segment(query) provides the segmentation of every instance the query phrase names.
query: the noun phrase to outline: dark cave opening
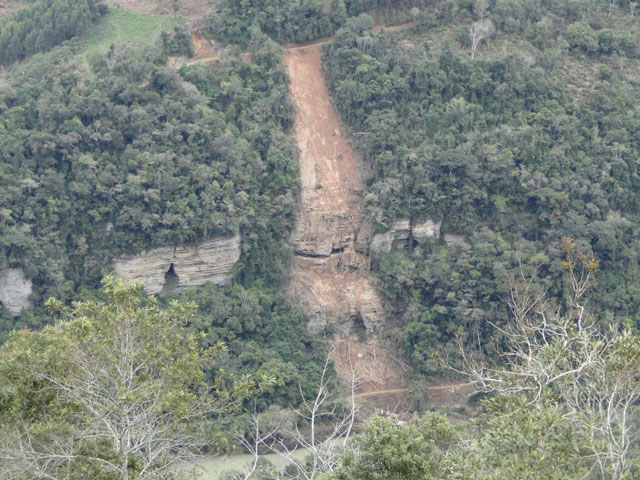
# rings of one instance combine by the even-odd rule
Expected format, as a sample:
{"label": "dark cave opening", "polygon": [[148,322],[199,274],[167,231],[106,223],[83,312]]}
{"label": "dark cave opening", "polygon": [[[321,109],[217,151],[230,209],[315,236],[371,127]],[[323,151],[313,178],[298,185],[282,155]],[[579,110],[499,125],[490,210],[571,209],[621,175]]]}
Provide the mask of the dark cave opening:
{"label": "dark cave opening", "polygon": [[180,280],[178,274],[176,273],[174,263],[172,263],[164,276],[164,283],[163,287],[162,292],[165,293],[175,290],[178,285]]}

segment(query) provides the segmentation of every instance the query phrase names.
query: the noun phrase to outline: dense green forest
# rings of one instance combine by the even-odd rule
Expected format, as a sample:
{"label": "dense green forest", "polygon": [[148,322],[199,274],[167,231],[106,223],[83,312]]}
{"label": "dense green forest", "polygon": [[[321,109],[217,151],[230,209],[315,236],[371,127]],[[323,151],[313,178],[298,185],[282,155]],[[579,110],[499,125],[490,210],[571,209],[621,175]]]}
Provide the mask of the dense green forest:
{"label": "dense green forest", "polygon": [[[637,39],[640,25],[626,2],[522,2],[502,0],[483,4],[496,29],[494,37],[485,39],[473,60],[470,51],[470,25],[481,18],[473,2],[439,2],[419,14],[418,24],[412,31],[374,35],[370,18],[351,19],[325,48],[325,68],[335,102],[366,165],[366,210],[377,231],[385,231],[399,218],[442,220],[442,232],[446,239],[379,256],[375,263],[390,309],[400,313],[404,324],[399,335],[416,370],[426,375],[437,369],[429,353],[462,334],[490,351],[500,336],[491,323],[504,323],[509,316],[505,303],[511,282],[519,276],[520,264],[539,266],[541,282],[548,284],[554,297],[563,297],[563,286],[558,279],[561,236],[573,236],[585,251],[592,252],[600,259],[602,271],[594,301],[603,323],[613,322],[639,328],[640,302],[638,252],[640,180],[637,162],[640,151],[640,125]],[[587,86],[575,86],[581,80],[586,67],[592,77]]]}
{"label": "dense green forest", "polygon": [[429,5],[430,0],[404,0],[400,1],[384,0],[279,0],[275,1],[253,0],[239,2],[234,0],[222,0],[217,2],[214,10],[207,20],[209,32],[217,39],[224,42],[246,45],[250,37],[251,30],[254,25],[275,40],[281,42],[303,42],[331,34],[344,24],[348,17],[357,15],[364,12],[374,12],[391,23],[408,19],[409,8]]}
{"label": "dense green forest", "polygon": [[165,244],[195,242],[211,236],[240,230],[245,234],[243,275],[251,282],[262,257],[270,259],[270,267],[261,272],[263,281],[274,282],[282,275],[282,256],[291,224],[297,185],[296,153],[285,132],[293,115],[286,94],[286,83],[277,48],[265,40],[252,43],[252,62],[229,55],[214,72],[197,66],[179,73],[162,65],[165,54],[156,48],[143,56],[112,53],[95,61],[89,70],[68,48],[34,59],[10,72],[0,94],[0,145],[3,227],[0,233],[4,265],[22,268],[33,281],[37,300],[53,294],[64,298],[78,287],[96,285],[102,268],[109,266],[116,255]]}
{"label": "dense green forest", "polygon": [[226,52],[215,70],[198,65],[177,71],[164,65],[168,54],[193,53],[190,35],[182,26],[159,37],[160,44],[142,53],[115,48],[107,55],[93,59],[89,69],[71,45],[37,56],[7,72],[0,94],[1,224],[2,266],[20,267],[34,283],[34,309],[14,318],[3,308],[2,336],[20,326],[39,327],[51,321],[41,303],[52,294],[65,302],[80,295],[90,299],[104,271],[108,271],[115,256],[161,245],[189,243],[240,230],[243,235],[243,252],[236,281],[228,287],[212,287],[188,294],[201,305],[190,327],[207,332],[207,343],[227,342],[226,368],[241,375],[245,371],[277,372],[278,388],[262,396],[261,407],[267,403],[296,404],[300,382],[305,392],[317,376],[323,348],[314,349],[304,334],[305,319],[276,288],[286,274],[289,232],[292,226],[297,187],[297,152],[286,132],[292,121],[292,109],[286,93],[287,83],[277,46],[258,33],[250,44],[251,60],[238,58],[237,52]]}
{"label": "dense green forest", "polygon": [[[113,44],[106,55],[85,55],[82,42],[106,7],[96,1],[36,0],[0,21],[0,185],[0,270],[20,267],[33,282],[33,308],[14,318],[0,305],[0,478],[192,479],[191,472],[174,468],[181,461],[240,448],[254,456],[253,468],[231,478],[329,480],[492,480],[553,479],[622,480],[640,478],[640,198],[640,44],[639,4],[625,0],[219,0],[205,22],[209,33],[222,43],[216,64],[175,67],[171,55],[194,56],[190,27],[181,24],[141,50]],[[306,316],[286,289],[299,184],[296,145],[290,134],[294,116],[280,44],[314,39],[335,35],[323,48],[325,75],[348,136],[361,158],[365,212],[376,233],[388,231],[398,219],[441,222],[441,235],[389,253],[370,253],[393,333],[411,370],[409,389],[416,417],[383,411],[387,418],[368,416],[338,384],[326,352],[334,339],[308,336]],[[116,256],[165,245],[194,245],[212,236],[242,233],[242,254],[231,283],[154,296],[109,274]],[[446,417],[434,412],[427,386],[446,371],[467,379],[476,394]],[[292,462],[282,472],[258,457],[261,453],[278,451]],[[381,32],[373,25],[415,19],[399,31]],[[305,446],[307,458],[286,456],[294,446]]]}
{"label": "dense green forest", "polygon": [[[311,426],[327,432],[350,423],[338,414],[344,403],[320,409],[330,393],[322,389],[298,410],[270,410],[258,415],[255,406],[239,417],[243,403],[281,386],[282,363],[271,371],[246,362],[238,372],[227,369],[224,344],[203,342],[233,336],[213,334],[210,326],[197,324],[196,304],[184,298],[164,308],[136,284],[128,284],[110,275],[104,278],[99,300],[75,302],[71,307],[53,298],[46,306],[59,317],[55,325],[36,331],[18,330],[0,348],[0,376],[3,388],[0,406],[0,471],[7,480],[30,478],[112,478],[121,480],[163,478],[162,471],[202,453],[226,448],[239,440],[254,454],[254,465],[241,474],[246,478],[323,480],[412,479],[617,479],[636,478],[640,471],[636,406],[640,398],[640,337],[628,330],[600,332],[597,318],[582,305],[598,263],[583,254],[570,239],[563,239],[565,277],[573,284],[561,311],[550,305],[516,311],[507,330],[510,358],[500,365],[480,363],[468,370],[471,382],[486,395],[477,416],[455,425],[434,411],[400,422],[393,418],[372,417],[357,433],[349,426],[340,437],[322,441],[311,433],[307,459],[295,460],[281,473],[259,457],[258,446],[287,454],[285,441]],[[232,307],[244,328],[261,313],[243,293],[242,301]],[[189,471],[173,469],[168,479],[196,479]],[[261,331],[269,337],[300,332],[269,329]],[[523,304],[544,299],[544,293],[532,291]],[[224,318],[224,307],[209,312]],[[185,329],[190,322],[205,331]],[[204,292],[213,305],[220,300]],[[308,406],[315,415],[300,414]],[[232,298],[239,292],[224,292]],[[301,415],[302,423],[291,420]]]}
{"label": "dense green forest", "polygon": [[64,41],[88,30],[100,16],[107,12],[107,6],[99,0],[83,0],[79,1],[65,0],[37,0],[30,5],[0,19],[0,64],[6,64],[26,57],[35,53],[48,50]]}

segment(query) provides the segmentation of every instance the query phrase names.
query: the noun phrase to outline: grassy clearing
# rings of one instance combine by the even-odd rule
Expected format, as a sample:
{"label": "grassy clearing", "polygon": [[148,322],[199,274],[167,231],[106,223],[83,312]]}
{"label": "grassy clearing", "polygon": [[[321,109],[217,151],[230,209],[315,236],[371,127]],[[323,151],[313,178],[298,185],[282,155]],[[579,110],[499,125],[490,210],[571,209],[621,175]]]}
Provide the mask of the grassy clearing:
{"label": "grassy clearing", "polygon": [[[250,468],[254,458],[252,455],[244,454],[237,454],[235,455],[225,455],[197,462],[194,466],[199,476],[203,480],[219,480],[225,476],[228,472],[241,472],[246,471]],[[269,461],[278,471],[282,471],[290,462],[279,455],[275,454],[260,455],[261,461]],[[306,449],[299,449],[294,454],[295,458],[301,461],[307,454]]]}
{"label": "grassy clearing", "polygon": [[134,47],[139,46],[143,47],[147,45],[163,31],[170,30],[175,26],[188,22],[185,18],[174,16],[145,14],[128,11],[117,8],[111,8],[108,14],[103,17],[86,37],[87,48],[84,54],[88,57],[107,52],[111,44],[123,44]]}

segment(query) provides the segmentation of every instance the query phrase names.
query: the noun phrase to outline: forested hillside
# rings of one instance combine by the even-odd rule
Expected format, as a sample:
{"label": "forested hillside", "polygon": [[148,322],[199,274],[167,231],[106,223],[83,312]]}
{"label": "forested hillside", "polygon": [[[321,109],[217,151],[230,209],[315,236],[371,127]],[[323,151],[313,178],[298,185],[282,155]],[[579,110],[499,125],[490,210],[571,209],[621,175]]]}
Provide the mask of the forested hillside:
{"label": "forested hillside", "polygon": [[[638,242],[640,207],[638,165],[640,140],[638,20],[629,2],[500,2],[437,2],[419,14],[416,28],[392,34],[373,35],[371,20],[364,17],[351,20],[324,49],[326,70],[336,103],[367,168],[366,210],[377,231],[387,231],[397,219],[442,221],[443,239],[379,256],[375,262],[389,307],[403,317],[401,338],[416,370],[427,374],[438,368],[428,354],[459,335],[468,336],[469,342],[483,343],[489,352],[500,335],[491,324],[503,324],[509,316],[505,303],[511,282],[519,276],[520,264],[539,266],[541,283],[547,284],[559,276],[560,237],[573,236],[584,250],[596,254],[602,269],[594,302],[603,323],[613,322],[638,328],[640,306]],[[490,26],[482,43],[472,45],[478,21]],[[564,288],[556,282],[550,294],[562,298]]]}
{"label": "forested hillside", "polygon": [[285,244],[295,202],[296,174],[295,152],[284,132],[292,120],[284,76],[277,50],[267,42],[253,43],[253,61],[229,57],[213,72],[199,66],[180,73],[162,66],[162,51],[143,56],[110,54],[95,61],[89,70],[66,49],[33,60],[9,73],[0,94],[0,157],[2,162],[3,264],[22,268],[35,284],[36,299],[53,294],[65,297],[80,286],[96,285],[102,271],[116,255],[165,244],[195,242],[210,236],[240,230],[245,234],[245,277],[256,278],[253,269],[265,255],[270,258],[270,270],[261,272],[265,281],[272,281],[279,276],[278,243]]}
{"label": "forested hillside", "polygon": [[5,64],[28,56],[34,53],[48,50],[64,41],[86,31],[102,15],[107,11],[106,5],[98,0],[83,0],[79,1],[59,0],[37,0],[27,7],[21,8],[8,16],[0,18],[0,64]]}
{"label": "forested hillside", "polygon": [[[627,0],[225,0],[199,3],[193,18],[149,14],[187,11],[197,0],[144,1],[109,10],[98,0],[34,0],[0,19],[0,290],[9,301],[15,271],[34,284],[29,303],[18,316],[0,303],[0,479],[197,479],[195,459],[231,452],[251,457],[241,472],[201,477],[285,480],[523,480],[623,480],[640,478],[640,58],[640,4]],[[192,246],[233,234],[241,244],[240,258],[222,286],[208,283],[154,295],[113,275],[114,261],[146,254],[167,270],[155,247]],[[281,468],[268,463],[265,452],[285,459]]]}
{"label": "forested hillside", "polygon": [[[297,193],[297,154],[286,133],[292,121],[292,108],[286,92],[287,82],[277,45],[258,33],[248,46],[250,57],[226,52],[214,71],[201,64],[177,70],[166,66],[167,56],[194,52],[189,31],[178,27],[172,32],[157,32],[158,44],[151,42],[145,50],[114,45],[107,54],[90,57],[89,67],[78,44],[66,46],[16,65],[6,73],[0,90],[1,236],[2,267],[20,268],[34,284],[33,310],[24,310],[18,319],[3,308],[2,336],[21,326],[40,327],[51,321],[42,304],[52,294],[64,301],[83,295],[91,299],[102,275],[112,267],[113,258],[124,253],[135,253],[155,246],[197,243],[211,237],[241,231],[243,239],[243,252],[234,284],[186,294],[200,306],[188,328],[206,332],[205,344],[211,346],[223,340],[228,348],[223,360],[226,370],[241,376],[248,371],[273,376],[279,388],[261,396],[261,408],[276,401],[285,406],[299,401],[299,385],[307,392],[319,374],[323,348],[314,349],[304,334],[305,318],[277,288],[286,274],[289,235]],[[214,365],[203,365],[208,375],[214,376]]]}
{"label": "forested hillside", "polygon": [[357,15],[364,12],[374,13],[391,22],[406,19],[410,8],[430,5],[430,0],[312,0],[278,0],[274,1],[254,0],[243,2],[232,0],[219,0],[207,21],[209,31],[215,38],[225,42],[246,45],[253,25],[258,27],[273,39],[280,42],[302,42],[329,35],[345,23],[348,17]]}

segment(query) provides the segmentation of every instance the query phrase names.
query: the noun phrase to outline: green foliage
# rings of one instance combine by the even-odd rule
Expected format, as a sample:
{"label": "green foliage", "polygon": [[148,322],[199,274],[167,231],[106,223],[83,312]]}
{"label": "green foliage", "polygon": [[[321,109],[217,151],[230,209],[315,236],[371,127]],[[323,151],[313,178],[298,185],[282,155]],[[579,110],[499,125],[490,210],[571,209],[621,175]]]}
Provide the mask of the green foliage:
{"label": "green foliage", "polygon": [[213,439],[211,419],[234,409],[242,399],[257,388],[246,375],[236,379],[218,374],[210,385],[205,382],[203,366],[211,364],[224,348],[221,343],[212,349],[203,349],[201,333],[185,331],[184,325],[193,314],[196,305],[175,302],[167,309],[158,308],[156,299],[144,296],[140,285],[128,284],[109,276],[103,280],[105,301],[76,302],[70,309],[54,298],[47,302],[48,307],[63,316],[57,324],[38,331],[19,331],[0,349],[0,364],[3,398],[0,408],[0,471],[4,479],[25,478],[151,478],[171,465],[211,444]]}
{"label": "green foliage", "polygon": [[483,392],[482,411],[469,422],[459,425],[456,435],[442,418],[429,414],[417,425],[396,423],[388,419],[376,419],[366,426],[363,435],[357,438],[339,468],[326,478],[357,480],[385,478],[424,478],[496,480],[547,479],[606,479],[617,480],[636,478],[639,472],[638,451],[640,440],[638,401],[640,397],[640,336],[626,330],[600,328],[600,322],[585,307],[585,295],[599,266],[598,261],[582,252],[570,238],[562,241],[565,259],[562,263],[570,287],[563,302],[552,302],[541,289],[524,274],[509,300],[513,316],[502,330],[506,338],[498,361],[478,352],[466,357],[465,369],[471,384]]}
{"label": "green foliage", "polygon": [[[442,240],[415,242],[407,250],[374,257],[373,266],[380,273],[388,308],[401,313],[404,323],[400,335],[410,359],[420,374],[433,374],[438,368],[430,353],[459,335],[485,346],[489,355],[502,336],[490,324],[504,324],[509,316],[503,300],[522,263],[526,269],[540,267],[540,283],[550,285],[550,295],[562,297],[563,289],[557,281],[562,268],[548,259],[560,257],[559,239],[569,234],[585,249],[598,255],[603,269],[594,303],[605,322],[639,318],[640,306],[638,247],[640,205],[636,193],[640,180],[634,160],[640,155],[637,100],[640,93],[636,79],[619,66],[618,38],[637,31],[640,22],[615,9],[608,22],[614,32],[602,30],[607,18],[605,3],[500,1],[490,2],[489,16],[501,32],[490,42],[500,46],[472,61],[455,41],[457,28],[467,29],[470,21],[452,2],[438,2],[434,9],[418,16],[420,34],[374,35],[366,24],[350,21],[325,48],[325,69],[336,106],[365,161],[365,209],[377,232],[386,231],[399,219],[442,221]],[[566,87],[565,72],[584,63],[596,60],[602,64],[600,77],[580,99]],[[567,44],[562,35],[571,30],[584,33],[590,40],[565,53]],[[584,11],[595,12],[588,23],[576,23]],[[637,59],[624,59],[637,67]]]}
{"label": "green foliage", "polygon": [[389,418],[375,417],[365,425],[363,433],[354,439],[353,451],[346,454],[337,470],[320,478],[326,480],[438,480],[447,478],[448,467],[445,452],[452,443],[454,438],[453,430],[445,419],[432,412],[421,418],[415,418],[410,422],[399,425]]}
{"label": "green foliage", "polygon": [[182,26],[175,26],[172,32],[163,32],[161,36],[164,50],[168,55],[185,55],[188,57],[193,57],[195,51],[189,28]]}
{"label": "green foliage", "polygon": [[565,36],[571,48],[582,51],[588,54],[597,52],[598,48],[598,36],[594,30],[587,23],[581,22],[577,22],[570,25],[566,29]]}
{"label": "green foliage", "polygon": [[483,401],[484,412],[468,426],[468,431],[462,435],[470,435],[471,441],[461,443],[462,447],[455,452],[452,462],[456,465],[451,479],[515,480],[544,478],[554,480],[587,478],[588,469],[584,460],[592,453],[585,438],[581,437],[563,417],[563,410],[561,406],[551,401],[547,400],[535,405],[529,404],[529,399],[523,395],[512,399],[494,398]]}
{"label": "green foliage", "polygon": [[180,17],[164,15],[143,14],[118,8],[110,8],[107,14],[100,18],[95,25],[85,36],[86,48],[84,53],[88,58],[106,54],[115,46],[121,47],[126,45],[130,48],[142,50],[151,47],[158,38],[162,36],[162,32],[167,32],[184,24],[186,20]]}
{"label": "green foliage", "polygon": [[[213,346],[222,341],[228,348],[215,364],[205,367],[209,378],[215,378],[217,368],[222,364],[227,372],[241,375],[247,371],[253,372],[257,378],[268,377],[275,379],[275,387],[252,397],[251,404],[261,411],[271,404],[278,404],[283,407],[297,406],[301,400],[300,390],[309,398],[316,393],[322,371],[325,353],[319,341],[312,343],[305,331],[307,321],[303,313],[291,304],[284,292],[280,292],[272,287],[266,288],[257,283],[248,288],[236,283],[225,287],[207,286],[199,291],[192,290],[183,295],[181,299],[198,303],[198,310],[189,323],[190,328],[204,334],[205,345]],[[229,419],[232,424],[236,421]]]}
{"label": "green foliage", "polygon": [[333,0],[329,2],[318,0],[280,0],[276,1],[254,0],[243,2],[232,0],[223,0],[216,3],[216,8],[208,20],[209,30],[214,37],[225,42],[246,45],[251,35],[251,29],[254,24],[258,25],[264,32],[276,41],[295,41],[300,42],[327,35],[341,25],[346,18],[346,10],[343,0]]}
{"label": "green foliage", "polygon": [[279,42],[302,42],[329,35],[343,25],[349,16],[355,16],[367,11],[375,11],[386,14],[388,18],[406,20],[410,7],[429,5],[430,0],[274,0],[249,0],[240,2],[236,0],[222,0],[217,2],[214,10],[207,20],[210,34],[223,42],[246,45],[251,35],[252,29],[256,26],[273,39]]}
{"label": "green foliage", "polygon": [[88,30],[99,17],[107,12],[107,6],[99,0],[82,0],[78,1],[64,0],[38,0],[30,5],[20,9],[7,16],[0,18],[0,64],[7,64],[26,57],[36,52],[48,50],[64,41]]}
{"label": "green foliage", "polygon": [[287,96],[286,77],[277,47],[264,36],[251,43],[251,61],[226,55],[213,72],[201,65],[178,72],[162,66],[163,51],[151,50],[144,55],[128,55],[116,47],[88,68],[66,48],[9,72],[7,84],[0,90],[0,202],[4,216],[0,236],[1,264],[21,267],[34,283],[34,304],[51,295],[66,299],[79,288],[97,286],[103,268],[109,268],[117,254],[138,252],[159,245],[197,242],[212,236],[241,231],[243,236],[242,279],[249,284],[259,279],[272,285],[284,279],[288,260],[287,245],[296,201],[297,179],[296,148],[286,133],[292,122],[292,108]]}

